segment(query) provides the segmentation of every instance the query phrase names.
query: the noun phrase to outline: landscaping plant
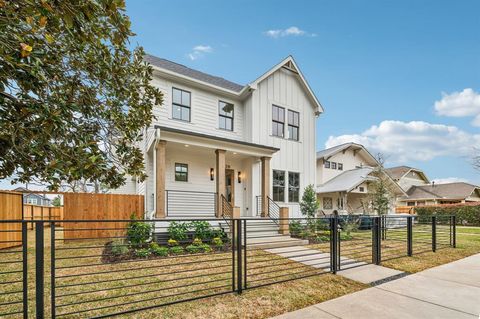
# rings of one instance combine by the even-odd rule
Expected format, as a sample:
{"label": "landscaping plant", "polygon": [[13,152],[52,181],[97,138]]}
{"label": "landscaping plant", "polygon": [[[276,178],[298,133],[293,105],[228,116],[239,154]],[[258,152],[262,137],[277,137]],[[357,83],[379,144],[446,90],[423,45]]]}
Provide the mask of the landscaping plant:
{"label": "landscaping plant", "polygon": [[300,205],[300,208],[302,215],[307,217],[307,226],[311,231],[315,231],[315,224],[314,219],[317,211],[319,207],[319,203],[317,199],[315,190],[313,185],[308,185],[304,190],[304,191]]}
{"label": "landscaping plant", "polygon": [[111,244],[111,253],[116,256],[119,256],[127,254],[129,251],[128,245],[123,241],[113,241]]}
{"label": "landscaping plant", "polygon": [[190,228],[194,233],[195,237],[205,241],[210,239],[215,236],[212,236],[212,227],[210,223],[206,221],[192,221],[190,224]]}
{"label": "landscaping plant", "polygon": [[169,248],[169,252],[173,255],[179,255],[184,253],[184,248],[180,246],[173,246]]}
{"label": "landscaping plant", "polygon": [[185,222],[172,222],[169,224],[168,231],[170,239],[172,239],[178,241],[183,241],[187,239],[187,233],[189,230],[189,223]]}
{"label": "landscaping plant", "polygon": [[169,250],[167,247],[161,247],[158,243],[152,242],[154,243],[151,243],[149,248],[151,253],[156,256],[160,256],[163,257],[168,256]]}
{"label": "landscaping plant", "polygon": [[135,248],[144,247],[149,240],[151,236],[152,230],[152,224],[145,222],[137,221],[135,216],[136,215],[132,214],[131,221],[128,226],[127,231],[127,238],[131,245]]}
{"label": "landscaping plant", "polygon": [[139,249],[135,249],[135,256],[142,258],[146,258],[150,256],[151,255],[151,251],[147,248],[141,248]]}

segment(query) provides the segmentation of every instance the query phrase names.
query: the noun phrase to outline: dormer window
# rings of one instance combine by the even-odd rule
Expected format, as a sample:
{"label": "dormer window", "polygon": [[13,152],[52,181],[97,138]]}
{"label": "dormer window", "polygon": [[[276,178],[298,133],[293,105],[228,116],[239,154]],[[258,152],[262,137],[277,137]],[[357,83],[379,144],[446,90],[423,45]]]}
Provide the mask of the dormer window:
{"label": "dormer window", "polygon": [[172,88],[172,118],[184,121],[189,122],[191,121],[191,117],[190,113],[191,107],[191,93],[187,91],[175,88]]}

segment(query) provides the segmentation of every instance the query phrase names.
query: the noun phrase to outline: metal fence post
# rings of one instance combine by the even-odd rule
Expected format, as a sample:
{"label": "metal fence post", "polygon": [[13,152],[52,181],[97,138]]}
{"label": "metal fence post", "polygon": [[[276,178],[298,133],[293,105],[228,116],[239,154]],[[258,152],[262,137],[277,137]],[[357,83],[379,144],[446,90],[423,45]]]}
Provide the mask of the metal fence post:
{"label": "metal fence post", "polygon": [[244,267],[243,274],[244,280],[243,285],[243,289],[246,289],[247,287],[247,221],[245,218],[243,221],[243,234],[244,248],[243,252],[244,254],[243,259],[244,257],[243,263],[244,261]]}
{"label": "metal fence post", "polygon": [[412,222],[413,218],[412,216],[408,216],[407,219],[407,254],[408,256],[412,256],[413,254],[413,224]]}
{"label": "metal fence post", "polygon": [[24,319],[28,318],[28,243],[27,239],[28,237],[27,228],[28,226],[26,221],[22,221],[22,250],[23,282],[22,286],[23,290],[23,315]]}
{"label": "metal fence post", "polygon": [[435,252],[436,252],[436,216],[432,216],[431,222],[432,224],[432,251]]}
{"label": "metal fence post", "polygon": [[51,275],[50,273],[51,281],[51,317],[52,319],[56,318],[56,305],[55,301],[56,297],[55,272],[55,223],[51,223],[50,225],[51,229]]}
{"label": "metal fence post", "polygon": [[373,217],[372,238],[372,263],[379,265],[381,262],[381,248],[382,234],[382,230],[381,223],[382,217]]}
{"label": "metal fence post", "polygon": [[44,319],[44,225],[43,221],[35,221],[35,237],[36,241],[35,246],[36,251],[35,255],[36,263],[36,270],[35,274],[36,282],[36,319]]}
{"label": "metal fence post", "polygon": [[240,219],[235,219],[237,228],[236,229],[237,259],[237,290],[238,294],[242,294],[242,285],[243,281],[242,270],[243,265],[242,258],[242,224]]}
{"label": "metal fence post", "polygon": [[452,247],[455,248],[456,248],[456,216],[454,215],[452,215],[452,237],[451,239],[452,243]]}
{"label": "metal fence post", "polygon": [[336,274],[338,267],[337,260],[338,262],[338,255],[337,257],[338,249],[338,225],[337,223],[338,221],[336,217],[330,219],[330,267],[332,274]]}

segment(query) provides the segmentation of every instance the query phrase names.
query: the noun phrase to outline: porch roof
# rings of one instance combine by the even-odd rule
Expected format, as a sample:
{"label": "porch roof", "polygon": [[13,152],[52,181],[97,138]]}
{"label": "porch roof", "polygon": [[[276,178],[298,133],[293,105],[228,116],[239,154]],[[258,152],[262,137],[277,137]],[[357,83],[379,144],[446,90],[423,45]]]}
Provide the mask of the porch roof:
{"label": "porch roof", "polygon": [[323,193],[340,192],[344,191],[348,192],[352,190],[359,185],[368,180],[372,180],[375,178],[369,175],[374,169],[370,167],[364,167],[360,168],[346,171],[339,175],[333,178],[324,184],[317,187],[317,193]]}
{"label": "porch roof", "polygon": [[247,151],[258,153],[258,155],[271,155],[280,150],[280,149],[275,147],[259,144],[239,140],[235,140],[227,138],[211,135],[195,132],[180,129],[157,125],[154,127],[162,132],[172,133],[178,135],[184,135],[189,137],[188,143],[195,142],[190,138],[192,137],[196,138],[200,141],[204,141],[212,142],[210,141],[221,142],[214,146],[218,148],[223,148],[226,146],[234,146],[242,148]]}

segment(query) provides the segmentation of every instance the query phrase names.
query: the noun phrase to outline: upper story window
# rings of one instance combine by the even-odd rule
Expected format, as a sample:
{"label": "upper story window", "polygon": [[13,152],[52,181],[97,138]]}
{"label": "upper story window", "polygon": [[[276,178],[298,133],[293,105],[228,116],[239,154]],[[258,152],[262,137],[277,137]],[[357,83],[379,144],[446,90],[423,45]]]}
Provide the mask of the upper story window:
{"label": "upper story window", "polygon": [[330,166],[331,162],[329,161],[325,161],[324,164],[325,169],[326,168],[330,168]]}
{"label": "upper story window", "polygon": [[179,181],[186,182],[188,181],[188,166],[187,164],[179,163],[175,163],[175,181]]}
{"label": "upper story window", "polygon": [[189,122],[191,121],[191,93],[187,91],[175,88],[172,88],[172,118]]}
{"label": "upper story window", "polygon": [[288,198],[289,202],[299,202],[299,194],[300,188],[299,173],[289,172],[288,175],[289,179],[287,180],[289,181],[288,188]]}
{"label": "upper story window", "polygon": [[331,162],[331,168],[333,169],[337,169],[337,163],[335,162]]}
{"label": "upper story window", "polygon": [[342,172],[343,168],[343,163],[338,163],[338,170],[341,170]]}
{"label": "upper story window", "polygon": [[292,140],[298,141],[299,139],[299,113],[291,110],[288,110],[288,125],[289,139]]}
{"label": "upper story window", "polygon": [[284,137],[284,133],[285,113],[285,109],[281,107],[274,105],[272,105],[272,134],[273,136]]}
{"label": "upper story window", "polygon": [[273,201],[285,202],[285,171],[273,170]]}
{"label": "upper story window", "polygon": [[224,101],[219,101],[219,128],[222,129],[226,130],[233,131],[234,110],[234,106],[232,103],[222,102]]}

